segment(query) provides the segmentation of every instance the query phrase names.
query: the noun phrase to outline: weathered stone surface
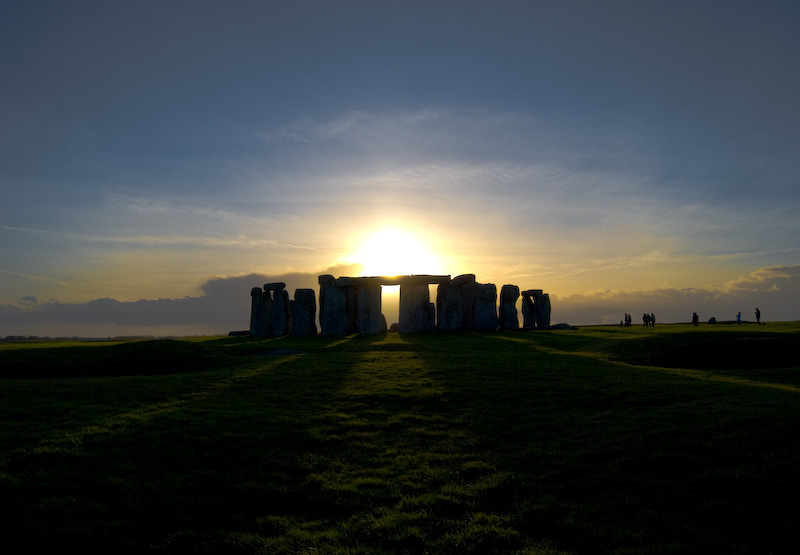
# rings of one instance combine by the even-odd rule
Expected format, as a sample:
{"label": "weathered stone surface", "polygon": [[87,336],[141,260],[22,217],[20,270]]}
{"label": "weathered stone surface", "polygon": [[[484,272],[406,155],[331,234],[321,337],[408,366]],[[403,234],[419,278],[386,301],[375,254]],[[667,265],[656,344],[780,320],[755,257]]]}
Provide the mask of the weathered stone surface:
{"label": "weathered stone surface", "polygon": [[462,329],[462,314],[461,291],[460,287],[450,284],[440,284],[437,289],[437,296],[436,300],[438,317],[437,320],[437,329],[444,331],[458,331]]}
{"label": "weathered stone surface", "polygon": [[527,330],[533,329],[542,330],[549,329],[550,325],[551,306],[548,294],[544,294],[541,289],[530,289],[522,292],[523,298],[522,308],[523,310],[523,328]]}
{"label": "weathered stone surface", "polygon": [[381,311],[381,299],[382,289],[380,284],[371,284],[357,287],[358,296],[357,297],[358,308],[357,312],[358,322],[358,331],[362,334],[378,334],[387,332],[386,320]]}
{"label": "weathered stone surface", "polygon": [[430,301],[428,282],[410,281],[401,282],[400,289],[399,312],[399,332],[404,333],[413,333],[425,331],[432,331],[434,327],[434,310]]}
{"label": "weathered stone surface", "polygon": [[535,328],[535,312],[534,299],[529,295],[523,295],[522,300],[523,328],[525,330],[530,330]]}
{"label": "weathered stone surface", "polygon": [[494,331],[498,328],[497,303],[497,292],[496,285],[492,284],[476,284],[474,311],[474,329],[480,331]]}
{"label": "weathered stone surface", "polygon": [[266,314],[264,298],[264,292],[259,288],[251,288],[251,310],[249,334],[253,336],[267,336],[266,323]]}
{"label": "weathered stone surface", "polygon": [[346,296],[346,334],[359,333],[358,313],[359,303],[359,286],[341,286]]}
{"label": "weathered stone surface", "polygon": [[475,329],[474,322],[474,316],[475,296],[477,287],[474,274],[465,274],[454,277],[450,283],[440,285],[437,291],[437,309],[438,313],[437,328],[443,331],[454,331]]}
{"label": "weathered stone surface", "polygon": [[289,334],[291,330],[290,309],[288,292],[283,289],[274,291],[273,306],[273,335],[277,337]]}
{"label": "weathered stone surface", "polygon": [[251,288],[251,310],[250,335],[262,337],[272,336],[273,331],[272,319],[273,311],[273,304],[269,293],[265,292],[260,288]]}
{"label": "weathered stone surface", "polygon": [[551,309],[551,305],[550,301],[549,294],[546,293],[542,295],[542,306],[540,312],[540,317],[539,321],[540,325],[540,328],[546,330],[550,328]]}
{"label": "weathered stone surface", "polygon": [[516,307],[516,302],[520,295],[519,287],[515,285],[503,285],[501,291],[499,309],[499,323],[500,329],[504,330],[517,331],[519,328],[518,313]]}
{"label": "weathered stone surface", "polygon": [[463,274],[455,277],[451,280],[450,284],[459,287],[464,285],[476,283],[476,278],[475,274]]}
{"label": "weathered stone surface", "polygon": [[316,336],[317,330],[315,321],[316,317],[316,297],[313,289],[296,289],[292,306],[291,325],[291,334],[295,336]]}
{"label": "weathered stone surface", "polygon": [[320,321],[321,333],[326,336],[332,336],[343,335],[347,333],[347,297],[345,287],[339,287],[335,285],[336,279],[331,275],[322,275],[317,278],[320,285],[320,312],[319,317]]}

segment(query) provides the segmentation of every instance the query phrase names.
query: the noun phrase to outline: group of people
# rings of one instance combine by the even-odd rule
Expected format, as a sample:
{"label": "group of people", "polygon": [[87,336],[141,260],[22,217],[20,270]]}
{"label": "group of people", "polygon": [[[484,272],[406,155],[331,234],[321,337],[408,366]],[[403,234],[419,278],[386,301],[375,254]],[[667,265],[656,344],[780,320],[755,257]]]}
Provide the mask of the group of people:
{"label": "group of people", "polygon": [[[648,314],[644,312],[642,319],[643,323],[643,327],[654,327],[656,319],[653,313]],[[626,312],[624,315],[624,320],[620,322],[620,327],[632,327],[632,316]],[[692,324],[697,327],[699,323],[699,317],[695,311],[692,316]],[[761,313],[758,307],[755,310],[755,316],[757,324],[760,325]],[[741,324],[741,312],[737,312],[736,319],[737,324]],[[714,321],[709,323],[715,323]]]}
{"label": "group of people", "polygon": [[[643,317],[643,327],[654,327],[656,319],[653,313],[648,314],[644,312]],[[632,327],[632,316],[626,312],[624,315],[624,320],[620,322],[620,327]]]}

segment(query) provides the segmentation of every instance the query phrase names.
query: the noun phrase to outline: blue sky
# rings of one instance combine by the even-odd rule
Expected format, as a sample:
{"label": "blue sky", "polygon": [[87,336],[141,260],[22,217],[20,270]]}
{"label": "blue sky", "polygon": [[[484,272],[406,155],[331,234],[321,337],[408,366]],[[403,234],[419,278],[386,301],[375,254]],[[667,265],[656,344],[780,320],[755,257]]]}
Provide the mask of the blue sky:
{"label": "blue sky", "polygon": [[316,282],[318,273],[381,271],[375,252],[364,248],[380,230],[392,229],[408,238],[417,254],[400,254],[408,245],[386,245],[386,253],[415,273],[476,273],[480,281],[548,290],[553,298],[553,318],[574,323],[615,322],[625,313],[658,312],[661,321],[688,321],[692,312],[729,320],[740,310],[747,319],[758,305],[768,320],[800,320],[800,155],[800,5],[786,1],[746,2],[319,2],[3,2],[0,10],[0,334],[109,335],[120,333],[217,333],[247,326],[250,287],[287,276],[290,290]]}

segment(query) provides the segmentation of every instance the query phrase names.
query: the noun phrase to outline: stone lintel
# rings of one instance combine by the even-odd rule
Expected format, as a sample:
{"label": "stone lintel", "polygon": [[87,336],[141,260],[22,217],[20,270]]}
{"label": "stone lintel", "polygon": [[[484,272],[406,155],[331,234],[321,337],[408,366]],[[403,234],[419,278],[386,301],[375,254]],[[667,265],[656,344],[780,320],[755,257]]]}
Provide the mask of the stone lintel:
{"label": "stone lintel", "polygon": [[539,295],[543,295],[543,290],[539,289],[533,289],[529,290],[526,290],[521,293],[523,297]]}
{"label": "stone lintel", "polygon": [[286,285],[285,283],[281,282],[277,282],[273,283],[268,283],[264,285],[264,290],[267,291],[281,291],[285,289]]}
{"label": "stone lintel", "polygon": [[396,281],[401,287],[404,285],[414,285],[449,284],[451,280],[451,275],[426,275],[423,274],[419,275],[397,276]]}
{"label": "stone lintel", "polygon": [[337,287],[360,286],[375,286],[382,285],[384,278],[378,277],[369,277],[363,276],[361,277],[341,277],[335,280],[334,283]]}
{"label": "stone lintel", "polygon": [[451,285],[457,286],[461,286],[465,284],[474,283],[476,282],[476,274],[463,274],[455,277],[451,280]]}
{"label": "stone lintel", "polygon": [[335,280],[334,284],[341,287],[346,286],[385,285],[389,286],[400,285],[425,284],[435,284],[450,283],[450,275],[404,275],[402,276],[373,276],[351,277],[341,277]]}

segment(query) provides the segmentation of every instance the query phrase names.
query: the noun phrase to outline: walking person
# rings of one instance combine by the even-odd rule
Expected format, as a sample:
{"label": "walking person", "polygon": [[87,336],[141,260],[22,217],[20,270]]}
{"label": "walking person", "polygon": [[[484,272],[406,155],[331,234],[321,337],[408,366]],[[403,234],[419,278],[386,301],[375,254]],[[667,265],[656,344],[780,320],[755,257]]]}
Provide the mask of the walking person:
{"label": "walking person", "polygon": [[650,316],[650,323],[651,327],[654,327],[656,319],[655,318],[654,313],[651,313]]}
{"label": "walking person", "polygon": [[756,320],[758,325],[760,325],[761,312],[760,312],[759,308],[756,308],[755,313]]}
{"label": "walking person", "polygon": [[741,325],[741,314],[740,310],[737,314],[736,319],[738,325]]}

